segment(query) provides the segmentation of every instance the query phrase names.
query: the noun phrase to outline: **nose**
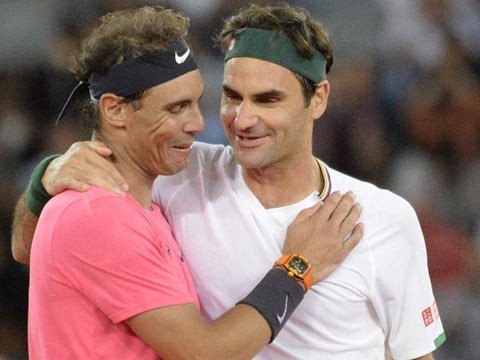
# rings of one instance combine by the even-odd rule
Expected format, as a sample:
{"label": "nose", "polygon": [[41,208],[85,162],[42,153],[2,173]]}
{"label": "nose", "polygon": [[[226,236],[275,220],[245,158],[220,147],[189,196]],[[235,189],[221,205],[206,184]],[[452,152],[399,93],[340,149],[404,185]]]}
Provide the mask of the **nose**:
{"label": "nose", "polygon": [[201,110],[199,106],[200,105],[195,105],[192,109],[192,111],[186,124],[184,130],[186,132],[192,132],[194,133],[199,132],[203,132],[205,129],[205,121]]}
{"label": "nose", "polygon": [[234,124],[236,128],[240,130],[244,130],[252,127],[258,122],[258,118],[255,112],[253,104],[250,103],[244,100],[236,107],[235,111],[235,115]]}

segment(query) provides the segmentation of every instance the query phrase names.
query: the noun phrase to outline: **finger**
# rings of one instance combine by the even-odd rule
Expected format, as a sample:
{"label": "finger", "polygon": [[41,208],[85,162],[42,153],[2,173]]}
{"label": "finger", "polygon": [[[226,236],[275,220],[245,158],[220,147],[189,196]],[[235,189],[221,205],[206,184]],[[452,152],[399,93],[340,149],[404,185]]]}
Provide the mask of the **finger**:
{"label": "finger", "polygon": [[98,141],[89,141],[91,142],[87,142],[87,143],[91,149],[92,149],[100,155],[104,157],[107,157],[112,155],[112,150],[106,145],[102,142]]}
{"label": "finger", "polygon": [[332,223],[340,225],[348,215],[350,212],[354,203],[354,196],[353,192],[349,191],[347,193],[343,195],[340,201],[337,206],[332,213],[330,219]]}
{"label": "finger", "polygon": [[319,209],[315,215],[316,216],[320,218],[320,220],[328,220],[337,207],[339,203],[342,199],[342,196],[340,192],[336,191],[327,197],[323,203],[322,207]]}
{"label": "finger", "polygon": [[114,193],[124,194],[128,190],[128,186],[125,180],[111,162],[107,158],[111,152],[102,142],[78,142],[73,144],[64,155],[54,160],[49,166],[44,176],[46,180],[44,181],[45,187],[50,194],[54,194],[69,188],[76,188],[81,191],[90,187],[87,185],[94,185],[105,189]]}
{"label": "finger", "polygon": [[358,244],[363,236],[364,232],[364,224],[362,223],[358,223],[353,230],[351,234],[344,242],[344,251],[346,251],[345,255],[348,255]]}
{"label": "finger", "polygon": [[87,191],[90,187],[88,183],[80,181],[74,179],[70,179],[68,183],[66,181],[63,185],[62,182],[59,182],[58,190],[57,194],[65,190],[70,189],[75,190],[81,192]]}
{"label": "finger", "polygon": [[[77,180],[83,181],[89,184],[104,188],[106,190],[116,193],[120,193],[122,194],[128,190],[128,184],[113,164],[107,159],[112,153],[111,149],[101,142],[94,141],[79,143],[79,147],[74,155],[72,155],[72,161],[78,157],[78,175]],[[88,166],[88,172],[83,167],[82,162],[86,162]]]}
{"label": "finger", "polygon": [[128,186],[125,182],[125,185],[119,185],[116,183],[111,183],[113,182],[105,179],[96,179],[94,182],[93,180],[89,183],[95,183],[92,185],[94,185],[112,193],[123,195],[128,191]]}
{"label": "finger", "polygon": [[344,237],[351,232],[355,225],[358,221],[361,215],[362,209],[362,207],[360,203],[355,203],[350,210],[350,212],[348,213],[340,224],[339,233],[342,237]]}
{"label": "finger", "polygon": [[123,177],[113,165],[112,163],[102,158],[99,162],[94,160],[90,163],[88,172],[81,168],[76,168],[77,173],[76,180],[105,189],[106,190],[114,193],[123,194],[128,190],[128,185]]}
{"label": "finger", "polygon": [[65,154],[67,158],[80,159],[89,159],[94,157],[100,155],[100,158],[107,158],[112,155],[112,150],[106,145],[102,142],[98,141],[84,141],[80,142],[76,142],[69,148]]}
{"label": "finger", "polygon": [[293,222],[293,223],[297,223],[302,222],[308,219],[313,215],[318,212],[318,210],[322,207],[322,203],[318,203],[308,208],[303,209],[297,216]]}
{"label": "finger", "polygon": [[113,171],[116,171],[116,169],[112,162],[108,160],[104,157],[98,156],[98,154],[94,154],[96,155],[91,155],[87,157],[81,162],[80,161],[75,165],[79,167],[88,165],[89,166],[88,170],[97,172],[103,174],[101,175],[106,175]]}

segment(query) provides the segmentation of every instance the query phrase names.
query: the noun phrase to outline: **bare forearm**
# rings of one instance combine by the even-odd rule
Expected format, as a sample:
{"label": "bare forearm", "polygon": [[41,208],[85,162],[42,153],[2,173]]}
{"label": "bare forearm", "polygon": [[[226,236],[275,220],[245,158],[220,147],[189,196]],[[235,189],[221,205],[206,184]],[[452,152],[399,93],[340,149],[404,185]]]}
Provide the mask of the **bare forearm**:
{"label": "bare forearm", "polygon": [[230,329],[235,328],[235,332],[229,331],[222,340],[223,345],[228,345],[224,349],[221,343],[217,343],[218,349],[216,358],[221,359],[250,359],[269,343],[271,335],[270,329],[264,318],[250,306],[240,304],[230,311],[225,314],[219,319],[211,324],[213,334],[220,334],[226,328]]}
{"label": "bare forearm", "polygon": [[[196,349],[188,355],[194,354],[200,359],[220,359],[243,360],[251,359],[267,345],[271,336],[271,332],[269,326],[265,320],[258,312],[248,305],[239,304],[218,319],[208,324],[203,324],[202,328],[205,335],[203,339],[198,338],[190,344],[196,344]],[[184,358],[191,359],[190,355]]]}
{"label": "bare forearm", "polygon": [[250,359],[264,347],[269,341],[271,334],[270,328],[261,315],[248,305],[240,304],[211,323],[205,322],[193,304],[185,304],[176,306],[156,309],[136,316],[126,321],[133,331],[156,351],[161,358],[178,360],[189,359],[224,359],[243,360]]}
{"label": "bare forearm", "polygon": [[[293,311],[303,298],[305,289],[299,282],[291,277],[283,269],[271,269],[249,294],[232,309],[214,321],[210,322],[204,321],[194,304],[181,305],[159,308],[136,316],[126,321],[133,331],[156,351],[159,356],[165,359],[232,359],[237,360],[250,359],[264,347],[272,339],[277,335]],[[161,331],[162,336],[158,337],[159,329],[169,329]],[[177,334],[184,334],[181,338]]]}
{"label": "bare forearm", "polygon": [[28,264],[30,260],[30,251],[33,238],[38,219],[27,207],[25,199],[25,194],[23,194],[17,203],[14,215],[12,228],[11,249],[13,257],[17,262]]}

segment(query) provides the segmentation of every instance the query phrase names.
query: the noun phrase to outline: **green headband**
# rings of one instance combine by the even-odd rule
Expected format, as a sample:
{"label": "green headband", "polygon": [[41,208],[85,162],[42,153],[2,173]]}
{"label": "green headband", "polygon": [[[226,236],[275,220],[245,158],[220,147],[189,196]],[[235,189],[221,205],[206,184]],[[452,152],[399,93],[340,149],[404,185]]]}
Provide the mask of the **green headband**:
{"label": "green headband", "polygon": [[225,56],[225,62],[229,59],[235,57],[252,57],[272,62],[287,68],[303,76],[316,83],[326,79],[326,59],[319,51],[315,50],[313,57],[308,59],[302,56],[295,47],[291,40],[287,36],[268,30],[256,28],[244,28],[237,31],[233,40]]}

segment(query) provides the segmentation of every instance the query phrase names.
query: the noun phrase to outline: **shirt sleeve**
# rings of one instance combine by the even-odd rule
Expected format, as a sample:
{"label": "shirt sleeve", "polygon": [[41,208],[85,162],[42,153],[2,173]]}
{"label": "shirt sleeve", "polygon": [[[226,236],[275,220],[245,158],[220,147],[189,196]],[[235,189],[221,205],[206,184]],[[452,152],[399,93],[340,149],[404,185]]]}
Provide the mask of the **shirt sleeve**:
{"label": "shirt sleeve", "polygon": [[419,223],[413,208],[407,203],[402,200],[393,204],[393,211],[384,212],[384,218],[379,220],[387,224],[388,234],[381,243],[375,244],[373,259],[375,271],[374,282],[372,293],[372,302],[377,314],[386,334],[386,344],[387,352],[396,359],[411,359],[433,352],[445,339],[442,324],[431,286],[428,270],[425,243]]}
{"label": "shirt sleeve", "polygon": [[115,196],[109,196],[91,201],[78,201],[69,206],[59,218],[55,226],[54,241],[55,266],[65,279],[66,283],[79,291],[93,303],[114,322],[119,322],[138,314],[159,307],[195,302],[195,298],[189,290],[182,257],[174,241],[169,227],[160,212],[153,214],[141,208],[131,199]]}

